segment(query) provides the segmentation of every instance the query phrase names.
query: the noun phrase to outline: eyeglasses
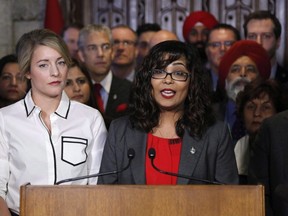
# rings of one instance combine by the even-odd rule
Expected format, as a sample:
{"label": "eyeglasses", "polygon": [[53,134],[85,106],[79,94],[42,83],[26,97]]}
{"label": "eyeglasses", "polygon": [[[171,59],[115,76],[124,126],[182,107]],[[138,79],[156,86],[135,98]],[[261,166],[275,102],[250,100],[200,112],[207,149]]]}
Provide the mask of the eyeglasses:
{"label": "eyeglasses", "polygon": [[176,81],[186,81],[190,75],[190,74],[186,72],[178,71],[171,72],[169,73],[163,70],[159,69],[153,69],[152,72],[152,78],[155,79],[165,79],[169,74],[171,78],[172,79]]}
{"label": "eyeglasses", "polygon": [[124,47],[133,46],[137,43],[135,41],[127,40],[119,41],[121,40],[114,40],[113,46],[118,47],[122,44]]}
{"label": "eyeglasses", "polygon": [[221,48],[222,45],[226,47],[224,48],[229,48],[236,42],[234,41],[226,41],[222,42],[212,42],[208,43],[208,47],[209,46],[215,49],[216,48]]}

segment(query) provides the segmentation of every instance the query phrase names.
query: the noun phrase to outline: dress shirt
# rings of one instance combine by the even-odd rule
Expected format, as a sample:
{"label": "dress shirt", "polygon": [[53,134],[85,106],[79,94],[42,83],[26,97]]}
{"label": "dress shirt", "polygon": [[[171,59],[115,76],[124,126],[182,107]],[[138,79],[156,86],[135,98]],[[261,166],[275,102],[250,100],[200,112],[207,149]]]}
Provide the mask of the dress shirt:
{"label": "dress shirt", "polygon": [[126,78],[128,81],[133,82],[135,77],[135,70],[133,70]]}
{"label": "dress shirt", "polygon": [[[50,115],[51,127],[51,132],[48,131],[41,117],[41,109],[35,105],[31,96],[31,91],[29,91],[24,99],[4,108],[0,109],[0,196],[6,200],[8,207],[16,213],[19,213],[19,190],[21,185],[28,183],[35,185],[53,185],[58,181],[69,178],[98,173],[105,141],[107,136],[107,131],[101,114],[95,109],[75,101],[71,101],[63,91],[61,100],[56,111]],[[97,184],[97,178],[91,178],[67,183],[65,184]]]}

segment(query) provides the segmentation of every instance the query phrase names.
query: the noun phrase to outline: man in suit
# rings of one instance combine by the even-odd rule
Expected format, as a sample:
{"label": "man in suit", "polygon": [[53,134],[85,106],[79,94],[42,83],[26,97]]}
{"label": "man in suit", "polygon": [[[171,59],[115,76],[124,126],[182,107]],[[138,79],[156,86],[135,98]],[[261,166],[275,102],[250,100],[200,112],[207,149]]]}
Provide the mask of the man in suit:
{"label": "man in suit", "polygon": [[288,111],[284,111],[264,121],[255,142],[252,146],[250,162],[249,177],[249,183],[264,184],[265,188],[266,202],[266,215],[268,216],[272,215],[277,216],[284,216],[288,215],[288,186],[287,188],[288,176],[288,136],[287,132],[288,124]]}
{"label": "man in suit", "polygon": [[107,128],[108,128],[112,120],[126,114],[127,113],[131,86],[131,82],[118,78],[111,73],[111,65],[114,53],[112,48],[113,44],[112,35],[111,30],[107,26],[91,24],[83,28],[80,32],[78,43],[79,49],[79,56],[81,60],[87,68],[91,76],[94,87],[94,91],[97,103],[97,108],[103,115]]}
{"label": "man in suit", "polygon": [[277,80],[280,83],[284,83],[288,82],[288,73],[277,61],[276,52],[280,45],[281,37],[281,32],[282,30],[281,25],[277,17],[268,11],[255,11],[247,17],[243,26],[244,30],[245,38],[249,40],[253,40],[262,45],[267,52],[270,58],[271,64],[271,71],[270,78]]}

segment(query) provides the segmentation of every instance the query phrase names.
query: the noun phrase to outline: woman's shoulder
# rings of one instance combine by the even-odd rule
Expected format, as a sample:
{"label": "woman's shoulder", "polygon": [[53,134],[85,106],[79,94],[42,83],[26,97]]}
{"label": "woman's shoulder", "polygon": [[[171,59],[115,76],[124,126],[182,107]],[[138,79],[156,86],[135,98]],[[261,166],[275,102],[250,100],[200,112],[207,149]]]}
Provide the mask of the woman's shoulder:
{"label": "woman's shoulder", "polygon": [[224,121],[216,120],[213,124],[209,126],[206,132],[206,134],[210,134],[209,135],[213,134],[218,136],[219,135],[221,136],[227,133],[229,133],[228,125]]}
{"label": "woman's shoulder", "polygon": [[111,123],[110,128],[111,126],[114,127],[125,127],[129,126],[130,128],[131,124],[131,123],[129,119],[129,115],[125,115],[125,116],[120,117],[113,120]]}
{"label": "woman's shoulder", "polygon": [[88,117],[90,119],[94,120],[99,118],[99,117],[103,118],[101,112],[96,109],[92,107],[76,101],[71,101],[71,103],[70,107],[69,112],[71,112],[71,116],[79,118],[85,117],[84,118]]}

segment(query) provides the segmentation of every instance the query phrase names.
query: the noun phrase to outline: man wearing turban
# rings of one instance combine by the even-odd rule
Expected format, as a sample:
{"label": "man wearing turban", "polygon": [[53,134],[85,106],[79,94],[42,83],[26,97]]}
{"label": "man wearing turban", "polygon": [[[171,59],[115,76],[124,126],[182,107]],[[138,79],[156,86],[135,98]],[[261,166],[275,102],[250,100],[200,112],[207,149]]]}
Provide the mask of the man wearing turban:
{"label": "man wearing turban", "polygon": [[[238,117],[236,114],[236,104],[235,102],[237,94],[244,89],[245,85],[250,82],[257,79],[261,79],[265,80],[269,78],[271,70],[271,65],[269,57],[267,53],[263,47],[254,41],[245,40],[241,40],[234,43],[230,49],[225,53],[221,60],[219,67],[219,75],[218,84],[220,88],[225,89],[229,100],[225,102],[225,108],[224,119],[230,127],[233,139],[235,142],[244,135],[245,131],[240,129],[240,123],[236,121]],[[235,123],[237,122],[237,129]]]}
{"label": "man wearing turban", "polygon": [[208,12],[204,11],[197,11],[190,13],[186,18],[183,25],[183,36],[185,40],[187,43],[195,45],[198,49],[203,60],[203,62],[206,62],[205,45],[207,40],[207,36],[210,29],[214,27],[218,22],[214,16]]}

